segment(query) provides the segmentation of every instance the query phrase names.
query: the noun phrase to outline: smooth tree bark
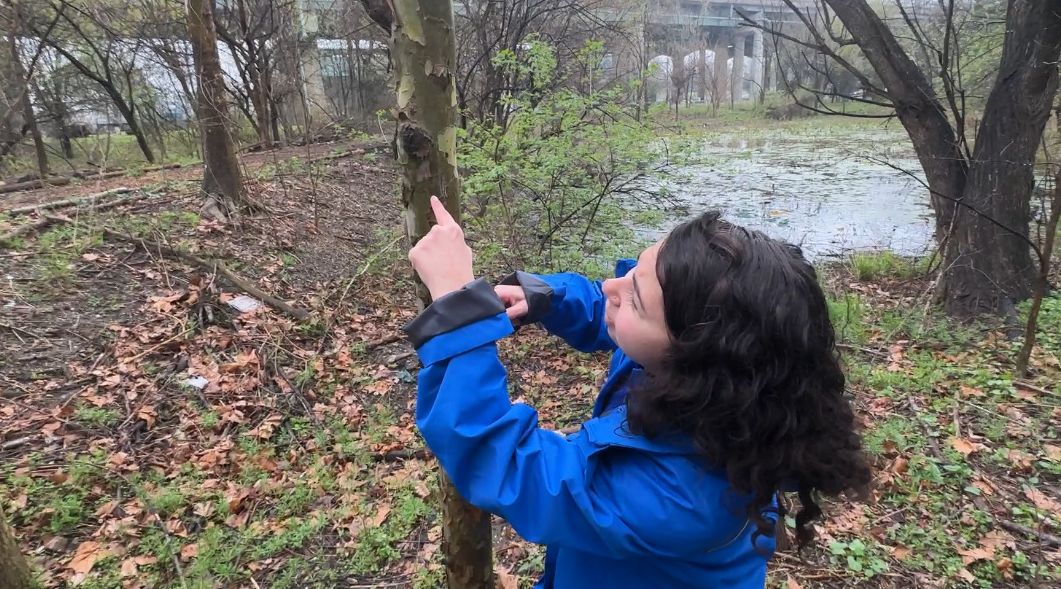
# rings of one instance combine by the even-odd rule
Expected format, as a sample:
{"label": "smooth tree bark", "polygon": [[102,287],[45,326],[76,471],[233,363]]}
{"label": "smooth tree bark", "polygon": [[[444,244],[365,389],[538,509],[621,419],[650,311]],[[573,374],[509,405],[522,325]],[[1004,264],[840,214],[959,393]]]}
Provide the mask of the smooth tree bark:
{"label": "smooth tree bark", "polygon": [[[1029,238],[1030,202],[1034,184],[1034,158],[1058,85],[1057,61],[1061,50],[1061,4],[1055,0],[1009,0],[1006,18],[1006,31],[999,72],[980,121],[974,146],[964,135],[964,109],[948,83],[942,100],[929,78],[899,43],[895,35],[865,0],[826,0],[859,47],[881,82],[877,84],[832,53],[833,57],[869,88],[890,101],[910,137],[927,179],[936,218],[936,236],[942,248],[943,262],[938,294],[949,314],[963,318],[989,312],[1015,319],[1015,302],[1027,298],[1036,275],[1037,264],[1032,260],[1032,250],[1039,252]],[[946,45],[939,59],[948,61]],[[825,40],[818,36],[819,47],[826,47]]]}
{"label": "smooth tree bark", "polygon": [[198,115],[202,138],[204,158],[204,168],[202,188],[205,198],[202,210],[203,215],[222,221],[227,221],[237,214],[240,206],[248,204],[243,191],[239,165],[227,124],[228,114],[223,76],[217,49],[217,37],[214,25],[214,0],[187,0],[188,33],[192,45],[198,84],[199,104]]}
{"label": "smooth tree bark", "polygon": [[[431,227],[429,197],[436,194],[459,223],[460,186],[456,158],[456,143],[458,116],[455,81],[456,59],[452,4],[450,0],[362,0],[371,18],[389,33],[397,96],[398,129],[394,139],[397,158],[403,171],[401,191],[406,220],[406,231],[414,245]],[[448,589],[494,589],[490,515],[464,502],[443,471],[441,475],[444,549]],[[417,283],[418,294],[423,305],[431,303],[427,289]]]}
{"label": "smooth tree bark", "polygon": [[2,507],[0,507],[0,589],[29,589],[34,586],[31,571],[19,547],[13,532],[6,522]]}

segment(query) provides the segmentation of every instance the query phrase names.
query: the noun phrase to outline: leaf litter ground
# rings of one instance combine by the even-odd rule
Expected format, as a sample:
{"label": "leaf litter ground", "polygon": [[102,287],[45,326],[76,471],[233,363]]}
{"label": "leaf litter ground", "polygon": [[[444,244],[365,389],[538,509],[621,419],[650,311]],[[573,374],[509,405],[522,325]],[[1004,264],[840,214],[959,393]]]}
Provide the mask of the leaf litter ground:
{"label": "leaf litter ground", "polygon": [[[417,363],[397,329],[415,313],[390,163],[372,153],[322,159],[266,157],[249,169],[249,189],[270,208],[231,229],[200,220],[193,178],[140,179],[155,196],[123,208],[78,217],[3,250],[0,321],[0,492],[9,518],[47,587],[435,587],[441,585],[440,531],[433,464],[415,431],[412,413]],[[1061,318],[1046,314],[1044,347],[1034,356],[1035,376],[1025,383],[1009,376],[1014,346],[994,330],[955,326],[921,313],[924,285],[918,279],[859,282],[841,268],[828,273],[852,391],[878,475],[870,504],[834,503],[815,549],[780,552],[771,567],[771,587],[1013,587],[1057,585],[1061,563],[1061,461],[1058,338],[1047,333]],[[544,426],[570,430],[587,417],[607,359],[576,353],[531,327],[499,345],[511,375],[512,396],[538,407]],[[220,276],[161,253],[154,243],[218,259],[266,292],[312,313],[301,322],[265,305],[241,312],[232,305],[243,293]],[[494,531],[499,587],[527,587],[540,572],[544,553],[498,521]],[[115,240],[100,235],[102,226],[141,241]]]}

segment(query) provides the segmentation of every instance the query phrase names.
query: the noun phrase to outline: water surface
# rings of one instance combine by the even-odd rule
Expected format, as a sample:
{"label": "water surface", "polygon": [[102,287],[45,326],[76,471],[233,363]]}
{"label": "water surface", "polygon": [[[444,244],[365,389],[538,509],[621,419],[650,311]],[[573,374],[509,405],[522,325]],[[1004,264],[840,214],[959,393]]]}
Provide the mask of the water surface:
{"label": "water surface", "polygon": [[661,227],[644,231],[645,237],[658,238],[684,219],[708,209],[720,209],[727,219],[802,246],[809,259],[840,255],[853,250],[888,249],[904,255],[923,255],[931,246],[932,223],[927,191],[917,179],[924,177],[903,129],[852,125],[812,129],[753,131],[705,137],[695,164],[679,168],[676,175],[660,183],[682,206],[667,217]]}

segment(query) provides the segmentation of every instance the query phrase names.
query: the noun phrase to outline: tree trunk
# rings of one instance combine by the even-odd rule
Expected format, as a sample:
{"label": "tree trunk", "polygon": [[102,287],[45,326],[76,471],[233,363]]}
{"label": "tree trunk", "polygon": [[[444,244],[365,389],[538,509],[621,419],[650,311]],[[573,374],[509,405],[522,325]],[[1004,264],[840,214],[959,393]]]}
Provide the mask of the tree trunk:
{"label": "tree trunk", "polygon": [[[405,209],[406,229],[411,243],[415,243],[429,231],[429,197],[436,194],[459,222],[460,186],[456,164],[457,102],[455,82],[456,62],[452,4],[450,0],[400,0],[392,3],[379,0],[362,0],[375,21],[389,31],[397,94],[398,126],[395,145],[398,161],[402,168],[402,202]],[[444,473],[440,473],[442,489],[444,549],[448,589],[494,589],[490,515],[473,507],[461,498]],[[427,290],[418,282],[418,293],[423,304],[430,303]]]}
{"label": "tree trunk", "polygon": [[953,242],[944,254],[945,272],[941,286],[945,307],[951,315],[969,316],[985,312],[1016,318],[1015,303],[1029,296],[1037,268],[1032,259],[1028,228],[1031,217],[1030,202],[1034,187],[1034,160],[1058,86],[1057,60],[1061,51],[1061,13],[1054,2],[1028,2],[1016,0],[1009,3],[1006,33],[998,79],[988,99],[979,129],[960,208],[957,212]]}
{"label": "tree trunk", "polygon": [[57,132],[61,150],[64,158],[70,160],[74,157],[70,126],[69,123],[69,113],[62,96],[57,92],[55,96],[55,100],[51,100],[47,92],[42,88],[34,83],[33,87],[39,101],[44,107],[54,121]]}
{"label": "tree trunk", "polygon": [[987,102],[971,156],[964,151],[963,129],[955,129],[926,75],[904,50],[890,30],[865,1],[827,0],[879,77],[889,99],[896,105],[896,113],[910,136],[927,179],[936,216],[936,238],[943,248],[944,263],[938,292],[949,315],[967,317],[986,312],[1014,316],[1014,303],[1028,296],[1034,272],[1028,236],[1034,157],[1057,87],[1057,61],[1061,47],[1061,20],[1055,2],[1010,0],[1007,15],[1006,37],[999,74]]}
{"label": "tree trunk", "polygon": [[713,47],[714,55],[712,67],[711,93],[712,113],[717,114],[718,109],[722,104],[727,91],[728,74],[727,65],[727,57],[728,53],[726,40],[720,35],[715,38]]}
{"label": "tree trunk", "polygon": [[698,86],[698,95],[701,103],[706,102],[707,98],[707,75],[706,52],[706,40],[703,40],[698,50],[697,72]]}
{"label": "tree trunk", "polygon": [[33,578],[28,565],[19,547],[13,532],[7,524],[2,508],[0,508],[0,589],[29,589],[34,586]]}
{"label": "tree trunk", "polygon": [[34,143],[35,152],[39,174],[42,179],[49,175],[48,159],[43,139],[38,125],[30,96],[30,88],[25,69],[22,65],[16,34],[10,34],[9,39],[12,68],[12,77],[21,96],[21,107],[23,112],[24,124],[28,129]]}
{"label": "tree trunk", "polygon": [[217,38],[214,26],[214,0],[188,0],[188,31],[193,50],[196,72],[199,79],[199,116],[204,154],[204,171],[202,188],[205,198],[202,210],[204,215],[223,221],[227,220],[238,212],[238,206],[246,203],[243,195],[240,171],[233,144],[226,125],[228,111],[225,96],[225,88],[217,48]]}
{"label": "tree trunk", "polygon": [[684,59],[684,50],[673,50],[671,58],[671,84],[674,92],[673,103],[675,108],[674,115],[676,121],[679,115],[679,108],[684,90],[687,84],[687,74]]}

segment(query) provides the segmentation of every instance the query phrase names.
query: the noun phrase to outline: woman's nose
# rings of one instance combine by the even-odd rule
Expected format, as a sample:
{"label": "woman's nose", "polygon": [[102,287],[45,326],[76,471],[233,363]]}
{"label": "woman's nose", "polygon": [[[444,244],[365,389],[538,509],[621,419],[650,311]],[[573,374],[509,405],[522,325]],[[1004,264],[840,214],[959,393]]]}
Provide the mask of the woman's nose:
{"label": "woman's nose", "polygon": [[612,303],[616,303],[616,299],[618,291],[618,285],[619,279],[614,278],[605,280],[602,285],[602,291],[606,298]]}

